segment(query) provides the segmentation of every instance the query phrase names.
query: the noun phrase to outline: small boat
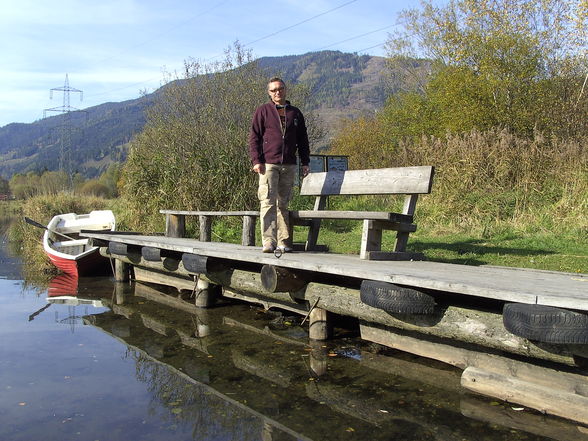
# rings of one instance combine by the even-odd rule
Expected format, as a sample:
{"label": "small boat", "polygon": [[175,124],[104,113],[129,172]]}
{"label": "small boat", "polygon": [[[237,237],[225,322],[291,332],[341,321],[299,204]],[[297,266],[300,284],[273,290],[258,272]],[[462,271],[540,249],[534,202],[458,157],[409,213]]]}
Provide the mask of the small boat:
{"label": "small boat", "polygon": [[112,231],[116,228],[114,214],[109,210],[97,210],[86,214],[80,214],[70,213],[57,215],[47,224],[43,238],[44,250],[53,264],[65,273],[76,277],[95,274],[107,268],[108,260],[99,254],[98,247],[90,246],[88,238],[80,238],[79,234],[82,230],[97,231]]}

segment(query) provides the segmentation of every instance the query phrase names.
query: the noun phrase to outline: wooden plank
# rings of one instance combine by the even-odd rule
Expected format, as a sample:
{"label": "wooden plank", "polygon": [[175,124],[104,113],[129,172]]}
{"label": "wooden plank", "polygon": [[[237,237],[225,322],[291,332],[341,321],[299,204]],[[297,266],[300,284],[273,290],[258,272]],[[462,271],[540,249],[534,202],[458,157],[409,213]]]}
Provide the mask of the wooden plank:
{"label": "wooden plank", "polygon": [[356,211],[312,210],[299,210],[297,211],[290,211],[290,217],[297,219],[311,219],[315,218],[326,219],[351,220],[373,220],[388,221],[402,223],[413,223],[413,216],[390,212],[362,211]]}
{"label": "wooden plank", "polygon": [[425,194],[430,193],[434,168],[430,166],[419,166],[417,167],[406,167],[360,170],[336,171],[309,174],[302,182],[300,195],[359,195],[382,194]]}
{"label": "wooden plank", "polygon": [[[409,261],[389,262],[362,260],[356,255],[342,255],[313,252],[285,253],[280,259],[279,265],[284,267],[363,279],[378,280],[408,286],[433,289],[433,290],[521,303],[538,304],[588,311],[588,274],[583,274],[489,266],[472,266],[420,261]],[[208,243],[186,238],[174,238],[158,236],[130,235],[102,233],[83,233],[82,236],[105,240],[112,240],[140,246],[150,246],[170,250],[259,264],[276,264],[276,257],[270,254],[264,254],[257,248],[218,242]]]}

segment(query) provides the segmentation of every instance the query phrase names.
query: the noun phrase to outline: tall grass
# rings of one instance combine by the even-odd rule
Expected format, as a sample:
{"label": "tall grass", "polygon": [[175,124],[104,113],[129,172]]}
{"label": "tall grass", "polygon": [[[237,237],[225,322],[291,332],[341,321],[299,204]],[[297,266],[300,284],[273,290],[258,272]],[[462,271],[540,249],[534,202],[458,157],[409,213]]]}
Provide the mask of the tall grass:
{"label": "tall grass", "polygon": [[444,229],[448,227],[454,230],[469,231],[473,228],[488,229],[503,223],[524,228],[571,230],[588,234],[588,140],[563,140],[556,138],[547,138],[537,132],[532,139],[519,138],[505,130],[491,130],[483,132],[475,130],[464,134],[433,137],[410,138],[402,141],[380,166],[434,165],[436,169],[432,193],[421,198],[417,211],[419,217],[430,228],[438,227]]}

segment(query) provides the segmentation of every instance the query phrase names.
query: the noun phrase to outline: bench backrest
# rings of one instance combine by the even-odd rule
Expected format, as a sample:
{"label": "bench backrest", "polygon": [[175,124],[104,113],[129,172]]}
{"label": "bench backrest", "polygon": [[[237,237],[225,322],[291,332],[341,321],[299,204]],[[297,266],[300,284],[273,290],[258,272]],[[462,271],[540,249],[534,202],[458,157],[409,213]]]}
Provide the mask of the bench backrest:
{"label": "bench backrest", "polygon": [[300,194],[308,196],[351,195],[402,194],[427,194],[431,192],[434,170],[433,166],[417,166],[415,167],[406,167],[325,172],[309,174],[302,182]]}

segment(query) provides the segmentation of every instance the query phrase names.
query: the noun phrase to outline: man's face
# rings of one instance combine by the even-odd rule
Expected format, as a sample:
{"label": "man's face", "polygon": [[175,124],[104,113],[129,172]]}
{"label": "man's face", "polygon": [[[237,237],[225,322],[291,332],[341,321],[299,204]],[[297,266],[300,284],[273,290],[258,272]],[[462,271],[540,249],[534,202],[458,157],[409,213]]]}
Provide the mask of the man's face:
{"label": "man's face", "polygon": [[285,85],[280,82],[270,82],[268,86],[268,92],[271,99],[274,103],[280,105],[284,105],[286,100],[286,92]]}

